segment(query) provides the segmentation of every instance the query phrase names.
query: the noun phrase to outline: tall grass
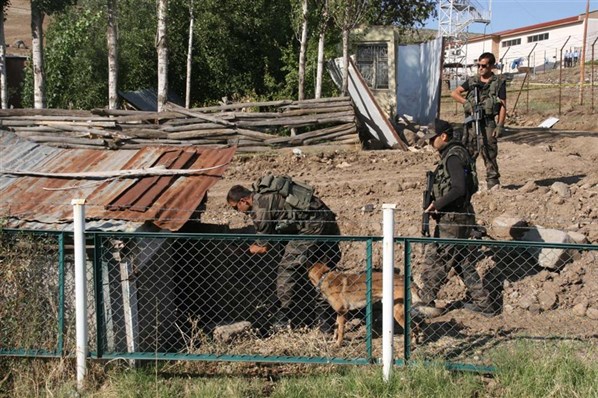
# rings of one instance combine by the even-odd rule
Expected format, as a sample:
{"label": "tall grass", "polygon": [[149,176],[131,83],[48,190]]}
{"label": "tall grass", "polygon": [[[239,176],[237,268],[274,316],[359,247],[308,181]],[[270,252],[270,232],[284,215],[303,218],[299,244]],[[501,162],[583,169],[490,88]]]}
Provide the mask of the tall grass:
{"label": "tall grass", "polygon": [[[324,397],[328,398],[343,397],[427,397],[467,398],[474,397],[585,397],[598,397],[598,353],[595,342],[541,341],[511,342],[493,352],[491,356],[497,370],[493,376],[448,371],[441,362],[426,366],[420,364],[407,368],[396,368],[390,381],[384,383],[380,366],[362,367],[212,363],[198,362],[148,363],[142,368],[128,368],[122,363],[93,363],[90,369],[86,390],[82,393],[83,397],[203,397],[208,398],[215,397]],[[0,358],[0,396],[21,397],[51,396],[56,397],[72,397],[75,393],[75,366],[68,360],[35,360]]]}

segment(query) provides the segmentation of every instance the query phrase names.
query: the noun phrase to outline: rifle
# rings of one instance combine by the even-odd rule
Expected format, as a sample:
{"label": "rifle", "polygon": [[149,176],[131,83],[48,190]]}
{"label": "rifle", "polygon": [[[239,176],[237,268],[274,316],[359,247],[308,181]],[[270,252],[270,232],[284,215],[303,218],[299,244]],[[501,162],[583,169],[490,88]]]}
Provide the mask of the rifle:
{"label": "rifle", "polygon": [[430,214],[425,211],[429,206],[432,202],[433,187],[434,181],[434,173],[430,171],[427,171],[426,176],[426,189],[423,194],[423,209],[424,211],[422,217],[422,227],[421,232],[424,237],[430,237],[430,233],[429,224]]}
{"label": "rifle", "polygon": [[474,103],[472,107],[472,113],[469,117],[465,118],[464,122],[466,125],[473,122],[476,136],[477,148],[477,152],[479,153],[481,145],[480,142],[483,138],[480,126],[480,123],[484,115],[484,111],[481,103],[480,102],[480,88],[479,84],[474,84],[472,88],[474,95]]}

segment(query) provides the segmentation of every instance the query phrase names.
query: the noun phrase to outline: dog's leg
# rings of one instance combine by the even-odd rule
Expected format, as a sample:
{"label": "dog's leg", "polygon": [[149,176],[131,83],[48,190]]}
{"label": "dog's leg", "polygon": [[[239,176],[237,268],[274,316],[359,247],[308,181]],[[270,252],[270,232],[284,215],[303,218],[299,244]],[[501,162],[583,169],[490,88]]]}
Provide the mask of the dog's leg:
{"label": "dog's leg", "polygon": [[338,313],[337,316],[337,343],[336,341],[337,346],[341,346],[343,341],[344,337],[345,319],[346,321],[345,313]]}
{"label": "dog's leg", "polygon": [[396,303],[394,306],[393,313],[395,319],[403,329],[405,328],[404,307],[401,303]]}

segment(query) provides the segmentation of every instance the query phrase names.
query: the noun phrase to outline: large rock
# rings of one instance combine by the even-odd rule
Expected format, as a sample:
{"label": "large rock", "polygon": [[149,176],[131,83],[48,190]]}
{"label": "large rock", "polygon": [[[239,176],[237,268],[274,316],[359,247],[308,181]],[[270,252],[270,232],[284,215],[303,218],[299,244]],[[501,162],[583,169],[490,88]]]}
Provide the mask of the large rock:
{"label": "large rock", "polygon": [[[560,248],[541,248],[533,247],[528,250],[537,258],[538,264],[542,267],[549,269],[560,269],[566,264],[574,259],[579,254],[575,250]],[[538,242],[557,243],[561,244],[573,243],[573,241],[566,232],[559,230],[540,227],[539,226],[528,230],[523,235],[521,240],[525,241]]]}
{"label": "large rock", "polygon": [[229,343],[236,337],[250,330],[251,328],[251,323],[247,321],[241,321],[233,324],[217,326],[214,330],[213,333],[214,340],[225,343]]}
{"label": "large rock", "polygon": [[494,219],[492,223],[493,230],[497,238],[511,238],[516,240],[520,240],[528,229],[529,225],[524,219],[506,214],[502,214]]}

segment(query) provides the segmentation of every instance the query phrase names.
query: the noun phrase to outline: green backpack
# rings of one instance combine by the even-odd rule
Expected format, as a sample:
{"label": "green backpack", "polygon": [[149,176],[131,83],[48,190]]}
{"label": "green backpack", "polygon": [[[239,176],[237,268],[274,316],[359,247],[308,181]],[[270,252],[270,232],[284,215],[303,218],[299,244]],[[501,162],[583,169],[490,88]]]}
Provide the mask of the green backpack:
{"label": "green backpack", "polygon": [[285,203],[293,209],[302,210],[308,210],[314,193],[314,188],[303,182],[295,180],[288,176],[276,176],[269,174],[257,180],[252,186],[253,190],[258,193],[261,194],[273,192],[277,192],[285,198]]}

